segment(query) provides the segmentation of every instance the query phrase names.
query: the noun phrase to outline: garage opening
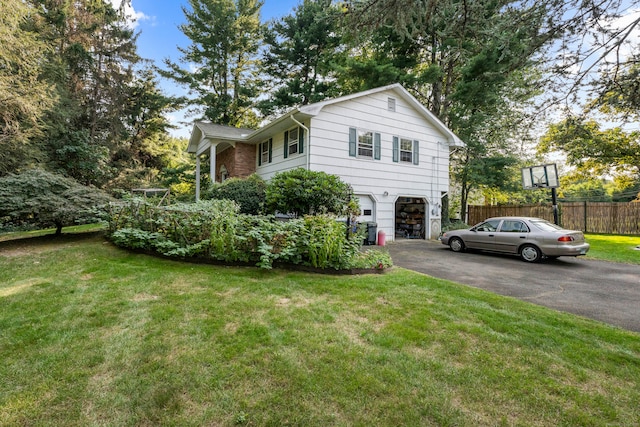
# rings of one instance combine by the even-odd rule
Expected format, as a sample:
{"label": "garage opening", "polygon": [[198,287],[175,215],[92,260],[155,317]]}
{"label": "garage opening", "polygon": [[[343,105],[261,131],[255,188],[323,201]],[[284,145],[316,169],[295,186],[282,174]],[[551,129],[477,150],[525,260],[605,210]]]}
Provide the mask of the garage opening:
{"label": "garage opening", "polygon": [[425,239],[426,233],[426,222],[427,202],[425,198],[401,197],[396,201],[395,210],[395,235],[396,239]]}

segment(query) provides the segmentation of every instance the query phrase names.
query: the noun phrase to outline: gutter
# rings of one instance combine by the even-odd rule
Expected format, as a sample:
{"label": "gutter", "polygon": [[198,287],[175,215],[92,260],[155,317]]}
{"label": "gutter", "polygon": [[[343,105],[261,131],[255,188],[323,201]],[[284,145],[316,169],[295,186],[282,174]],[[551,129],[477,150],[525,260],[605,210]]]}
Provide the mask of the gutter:
{"label": "gutter", "polygon": [[303,143],[306,138],[307,154],[307,170],[310,170],[310,130],[304,124],[300,122],[295,118],[293,114],[291,114],[290,118],[297,124],[305,130],[305,136],[303,139]]}

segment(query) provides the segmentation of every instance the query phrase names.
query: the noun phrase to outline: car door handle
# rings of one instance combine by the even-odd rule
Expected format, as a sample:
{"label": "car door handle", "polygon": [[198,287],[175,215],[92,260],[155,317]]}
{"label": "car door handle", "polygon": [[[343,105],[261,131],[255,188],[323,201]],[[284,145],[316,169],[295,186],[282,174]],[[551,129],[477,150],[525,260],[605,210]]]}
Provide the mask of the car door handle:
{"label": "car door handle", "polygon": [[494,235],[493,234],[489,234],[488,237],[494,237]]}
{"label": "car door handle", "polygon": [[526,239],[526,236],[519,236],[521,240],[522,239]]}

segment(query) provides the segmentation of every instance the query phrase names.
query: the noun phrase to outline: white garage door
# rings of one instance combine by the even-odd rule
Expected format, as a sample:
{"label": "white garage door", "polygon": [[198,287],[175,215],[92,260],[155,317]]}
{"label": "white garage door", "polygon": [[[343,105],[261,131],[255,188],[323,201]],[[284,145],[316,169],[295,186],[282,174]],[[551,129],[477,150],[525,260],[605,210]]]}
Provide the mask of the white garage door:
{"label": "white garage door", "polygon": [[369,196],[365,195],[359,195],[358,198],[359,198],[360,210],[361,215],[357,218],[359,222],[370,221],[374,221],[374,202]]}

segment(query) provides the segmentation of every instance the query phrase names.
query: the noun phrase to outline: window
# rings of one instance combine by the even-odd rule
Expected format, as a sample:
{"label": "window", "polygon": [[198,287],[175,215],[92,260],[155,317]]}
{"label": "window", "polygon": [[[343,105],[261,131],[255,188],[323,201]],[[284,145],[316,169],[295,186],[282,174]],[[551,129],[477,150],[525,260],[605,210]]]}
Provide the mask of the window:
{"label": "window", "polygon": [[377,160],[381,160],[381,135],[382,134],[364,130],[359,130],[355,128],[349,128],[349,156],[363,158],[367,158]]}
{"label": "window", "polygon": [[527,227],[523,222],[515,220],[504,220],[502,225],[500,229],[501,232],[528,232],[528,228]]}
{"label": "window", "polygon": [[406,138],[402,138],[395,136],[393,138],[393,162],[399,162],[411,163],[415,165],[419,165],[419,141]]}
{"label": "window", "polygon": [[287,145],[288,143],[288,154],[297,154],[299,150],[299,147],[298,128],[296,128],[289,131]]}
{"label": "window", "polygon": [[296,127],[284,133],[284,158],[288,158],[289,155],[294,154],[303,154],[304,150],[304,132],[302,128]]}
{"label": "window", "polygon": [[227,169],[223,163],[220,168],[220,181],[223,182],[229,178],[229,174]]}
{"label": "window", "polygon": [[401,140],[400,138],[400,161],[404,162],[408,162],[410,163],[412,162],[412,158],[413,150],[412,140],[402,138]]}
{"label": "window", "polygon": [[260,144],[259,143],[258,164],[259,166],[265,164],[272,162],[272,139],[270,139]]}
{"label": "window", "polygon": [[479,224],[473,227],[473,230],[480,232],[495,232],[500,222],[500,220],[490,220]]}
{"label": "window", "polygon": [[358,157],[364,157],[373,158],[373,133],[366,131],[358,131]]}
{"label": "window", "polygon": [[392,111],[395,112],[396,110],[396,99],[391,97],[388,97],[388,111]]}

